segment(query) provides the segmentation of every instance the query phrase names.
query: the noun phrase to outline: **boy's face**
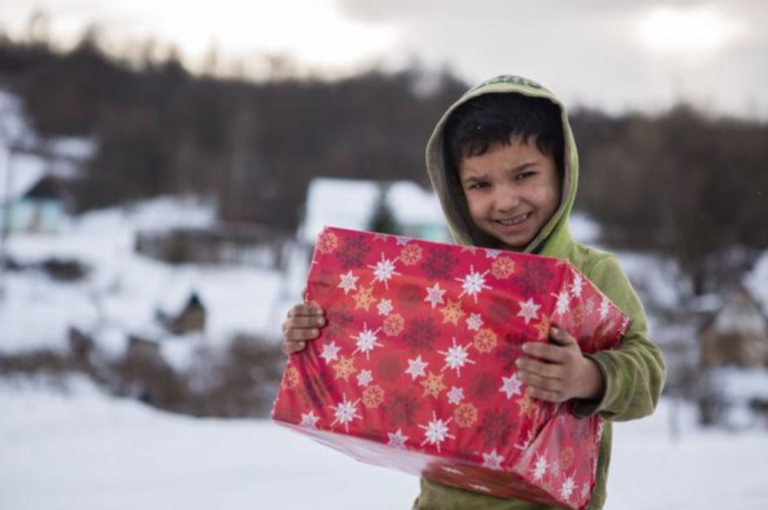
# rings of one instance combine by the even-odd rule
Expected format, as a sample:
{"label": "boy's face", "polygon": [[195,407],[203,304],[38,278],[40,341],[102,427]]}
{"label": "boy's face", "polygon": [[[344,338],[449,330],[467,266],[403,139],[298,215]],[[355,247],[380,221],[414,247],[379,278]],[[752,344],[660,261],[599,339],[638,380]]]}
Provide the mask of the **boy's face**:
{"label": "boy's face", "polygon": [[520,252],[530,243],[558,209],[561,197],[561,181],[554,158],[540,152],[536,146],[535,137],[530,137],[527,144],[518,137],[512,136],[509,145],[493,144],[485,154],[463,158],[459,166],[459,174],[472,220],[479,229],[499,240],[504,248]]}

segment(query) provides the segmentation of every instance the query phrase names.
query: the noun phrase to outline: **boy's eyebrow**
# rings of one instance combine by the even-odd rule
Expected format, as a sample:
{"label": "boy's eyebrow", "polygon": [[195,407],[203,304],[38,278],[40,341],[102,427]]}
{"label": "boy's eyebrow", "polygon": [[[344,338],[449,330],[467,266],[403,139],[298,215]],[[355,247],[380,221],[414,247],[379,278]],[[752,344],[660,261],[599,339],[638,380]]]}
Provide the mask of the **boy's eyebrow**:
{"label": "boy's eyebrow", "polygon": [[[533,166],[537,165],[537,161],[528,161],[507,170],[508,172],[517,173],[526,169]],[[483,181],[487,180],[488,178],[486,174],[474,174],[476,175],[471,175],[464,179],[463,180],[464,182],[471,183]]]}
{"label": "boy's eyebrow", "polygon": [[528,161],[510,169],[511,172],[519,172],[533,166],[535,166],[539,163],[536,161]]}

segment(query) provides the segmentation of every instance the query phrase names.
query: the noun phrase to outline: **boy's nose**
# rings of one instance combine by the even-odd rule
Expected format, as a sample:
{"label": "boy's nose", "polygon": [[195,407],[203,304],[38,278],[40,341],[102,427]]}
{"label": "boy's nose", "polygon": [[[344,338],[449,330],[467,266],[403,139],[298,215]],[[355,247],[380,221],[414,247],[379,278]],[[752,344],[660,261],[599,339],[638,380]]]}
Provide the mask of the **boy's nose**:
{"label": "boy's nose", "polygon": [[496,194],[494,198],[494,206],[498,212],[509,212],[515,210],[521,202],[518,195],[510,190],[500,189]]}

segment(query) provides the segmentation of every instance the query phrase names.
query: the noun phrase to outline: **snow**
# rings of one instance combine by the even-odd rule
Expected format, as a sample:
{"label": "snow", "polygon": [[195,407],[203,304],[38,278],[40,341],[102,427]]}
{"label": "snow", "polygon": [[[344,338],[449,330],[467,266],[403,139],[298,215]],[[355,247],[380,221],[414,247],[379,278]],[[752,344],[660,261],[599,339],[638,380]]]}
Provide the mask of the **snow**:
{"label": "snow", "polygon": [[[0,352],[14,352],[44,348],[65,350],[68,327],[74,326],[95,335],[99,345],[111,354],[119,355],[124,348],[128,332],[155,338],[163,333],[155,321],[155,310],[169,309],[169,304],[180,306],[186,291],[196,290],[207,310],[205,337],[199,340],[217,343],[236,333],[265,334],[283,313],[276,298],[283,289],[281,273],[249,267],[189,265],[171,266],[137,254],[132,248],[136,233],[142,230],[178,227],[202,227],[214,224],[215,210],[212,204],[192,199],[160,198],[125,207],[93,212],[73,220],[57,235],[15,234],[9,238],[8,249],[11,259],[30,265],[52,258],[78,260],[91,269],[86,279],[76,283],[57,282],[32,271],[4,272],[5,297],[0,303]],[[178,361],[188,356],[171,347],[167,351]],[[189,342],[190,348],[198,342]]]}
{"label": "snow", "polygon": [[764,284],[768,281],[768,251],[767,249],[757,261],[753,270],[749,276],[745,280],[745,285],[755,297],[763,306],[763,310],[768,312],[768,285]]}
{"label": "snow", "polygon": [[[74,162],[83,161],[93,156],[97,146],[93,140],[77,137],[64,137],[41,139],[30,127],[25,117],[21,101],[14,95],[0,89],[0,204],[6,200],[16,200],[25,194],[46,174],[53,174],[65,177],[75,176],[77,172]],[[48,155],[45,157],[32,153],[33,150]],[[12,152],[9,147],[15,148]]]}
{"label": "snow", "polygon": [[758,399],[768,402],[768,370],[760,368],[750,368],[720,367],[711,370],[714,386],[731,400],[744,401],[751,399]]}
{"label": "snow", "polygon": [[569,228],[574,239],[578,242],[590,245],[595,243],[599,238],[601,231],[599,224],[587,214],[579,211],[573,211],[569,218]]}
{"label": "snow", "polygon": [[738,292],[733,294],[724,307],[716,316],[714,322],[714,330],[720,335],[729,335],[733,334],[737,335],[750,336],[757,338],[765,337],[768,333],[766,325],[766,319],[759,307],[761,306],[742,293]]}
{"label": "snow", "polygon": [[40,179],[46,174],[48,162],[37,156],[17,153],[10,156],[5,148],[0,145],[0,205],[6,202],[11,203],[20,199],[35,186]]}
{"label": "snow", "polygon": [[34,134],[30,129],[23,115],[23,111],[21,102],[18,97],[0,89],[0,147],[3,147],[10,142],[17,144],[26,142],[35,138]]}
{"label": "snow", "polygon": [[57,137],[46,141],[46,149],[53,154],[62,158],[78,160],[86,160],[92,158],[96,153],[97,149],[97,145],[95,141],[91,139],[78,137]]}
{"label": "snow", "polygon": [[[331,226],[366,231],[374,212],[373,208],[379,199],[380,187],[376,181],[318,178],[311,181],[307,195],[306,213],[300,236],[303,242],[312,244],[325,226]],[[434,192],[424,190],[414,183],[403,181],[390,183],[387,199],[387,204],[396,221],[403,226],[424,226],[444,228],[445,222],[439,200]]]}
{"label": "snow", "polygon": [[[293,432],[263,420],[197,419],[158,412],[133,401],[111,399],[83,380],[72,380],[67,391],[55,389],[46,384],[4,380],[0,386],[0,460],[0,507],[4,510],[100,510],[184,508],[188,510],[217,508],[302,510],[312,508],[387,510],[409,508],[419,491],[417,478],[391,470],[360,463]],[[725,508],[764,510],[768,495],[764,478],[768,462],[768,439],[765,428],[736,435],[725,432],[703,432],[695,428],[692,408],[679,408],[681,435],[677,442],[670,438],[669,425],[674,409],[670,401],[662,401],[655,415],[639,421],[616,424],[607,510],[643,510],[661,508],[668,510],[718,510]]]}

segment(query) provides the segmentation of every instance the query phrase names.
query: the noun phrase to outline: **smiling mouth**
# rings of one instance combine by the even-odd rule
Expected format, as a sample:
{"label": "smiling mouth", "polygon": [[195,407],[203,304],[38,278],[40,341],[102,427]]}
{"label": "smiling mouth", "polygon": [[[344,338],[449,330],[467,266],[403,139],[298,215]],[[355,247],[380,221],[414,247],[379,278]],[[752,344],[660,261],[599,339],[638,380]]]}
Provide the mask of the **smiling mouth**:
{"label": "smiling mouth", "polygon": [[494,220],[494,222],[503,226],[508,227],[515,226],[520,224],[530,217],[533,214],[530,212],[524,214],[516,216],[511,218]]}

